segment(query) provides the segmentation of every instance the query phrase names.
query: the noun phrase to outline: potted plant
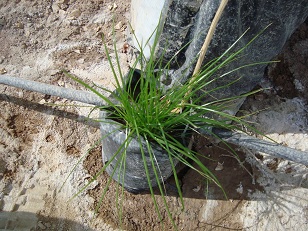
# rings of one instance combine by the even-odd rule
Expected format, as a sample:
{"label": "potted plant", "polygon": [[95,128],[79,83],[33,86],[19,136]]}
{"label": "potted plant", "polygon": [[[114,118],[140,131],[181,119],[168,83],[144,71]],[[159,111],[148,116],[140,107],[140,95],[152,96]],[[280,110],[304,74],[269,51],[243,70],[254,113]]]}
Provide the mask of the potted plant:
{"label": "potted plant", "polygon": [[[150,191],[156,210],[160,217],[160,209],[154,195],[154,187],[158,188],[168,215],[175,229],[176,225],[172,219],[172,215],[165,198],[165,191],[164,182],[169,176],[173,175],[180,200],[184,208],[184,202],[177,173],[176,164],[181,163],[193,169],[209,180],[214,182],[223,190],[215,175],[199,160],[199,155],[187,145],[190,132],[215,135],[211,128],[219,128],[239,131],[243,125],[250,128],[243,120],[224,112],[233,100],[256,93],[252,92],[242,95],[229,98],[213,100],[204,104],[202,98],[210,96],[212,92],[229,86],[232,82],[226,86],[221,86],[216,89],[205,90],[210,83],[220,78],[225,78],[229,75],[243,66],[218,76],[219,71],[231,62],[235,61],[237,57],[258,35],[252,39],[250,43],[234,51],[235,46],[241,37],[221,55],[204,66],[201,66],[207,47],[224,6],[220,6],[213,22],[213,26],[206,39],[194,72],[192,78],[184,84],[175,84],[171,87],[165,88],[161,80],[168,72],[171,60],[166,65],[163,61],[163,54],[160,58],[155,56],[156,47],[159,36],[159,25],[152,35],[156,34],[148,60],[144,56],[144,46],[139,44],[139,54],[127,75],[123,75],[117,52],[116,42],[114,46],[116,64],[113,63],[106,44],[104,43],[106,53],[115,81],[116,91],[111,91],[103,87],[91,86],[77,77],[65,71],[66,75],[73,79],[100,97],[105,102],[105,106],[95,107],[101,111],[99,119],[102,137],[103,150],[102,151],[104,166],[80,192],[90,184],[104,171],[108,172],[110,178],[105,188],[98,207],[102,202],[112,179],[116,180],[121,188],[133,192],[138,192],[146,189]],[[108,97],[100,92],[109,93]],[[120,216],[122,210],[119,205]],[[257,64],[248,64],[248,66]]]}
{"label": "potted plant", "polygon": [[[169,62],[163,65],[163,57],[155,57],[155,50],[158,39],[159,33],[156,33],[154,44],[151,48],[150,57],[145,60],[143,53],[143,46],[139,46],[140,53],[128,74],[124,76],[121,70],[119,59],[116,52],[116,65],[113,65],[106,43],[105,50],[115,79],[116,91],[111,91],[102,87],[93,87],[68,72],[64,72],[70,77],[100,97],[105,101],[105,106],[95,107],[101,111],[99,120],[101,130],[103,147],[102,151],[104,166],[81,191],[94,181],[103,171],[107,171],[110,177],[102,196],[102,201],[112,179],[116,180],[122,188],[132,192],[148,189],[151,193],[156,210],[160,213],[153,188],[157,187],[163,199],[166,210],[172,221],[172,216],[165,198],[164,182],[169,176],[173,175],[180,199],[184,207],[180,184],[177,175],[176,166],[179,162],[195,170],[209,180],[213,181],[223,190],[217,179],[199,159],[199,154],[187,146],[187,139],[191,132],[202,133],[208,133],[214,135],[211,128],[221,128],[231,130],[241,130],[240,125],[251,127],[241,119],[224,112],[233,100],[254,93],[223,99],[219,99],[203,104],[201,99],[219,89],[212,89],[208,91],[204,91],[207,85],[219,78],[224,78],[236,70],[231,70],[223,75],[215,76],[219,70],[235,60],[238,56],[249,44],[236,51],[233,50],[240,38],[223,54],[198,70],[188,82],[180,85],[174,85],[166,89],[161,82],[161,78],[169,68]],[[109,98],[100,92],[110,93]],[[118,50],[114,42],[114,51]],[[138,64],[141,70],[136,69]],[[228,86],[221,86],[220,89]]]}

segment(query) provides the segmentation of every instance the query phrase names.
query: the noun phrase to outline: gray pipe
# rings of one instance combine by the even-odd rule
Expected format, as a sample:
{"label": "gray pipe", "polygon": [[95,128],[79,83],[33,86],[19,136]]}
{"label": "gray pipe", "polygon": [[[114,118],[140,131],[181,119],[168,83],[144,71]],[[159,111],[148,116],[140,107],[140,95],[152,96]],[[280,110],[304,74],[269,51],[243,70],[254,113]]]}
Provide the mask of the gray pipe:
{"label": "gray pipe", "polygon": [[[207,136],[217,136],[226,142],[230,143],[253,150],[258,152],[262,152],[276,157],[282,158],[306,165],[308,167],[308,153],[304,152],[291,148],[286,147],[275,143],[263,140],[250,136],[243,133],[235,132],[228,130],[213,128],[211,132],[208,132],[208,129],[200,129],[199,131],[203,134]],[[0,75],[0,84],[3,84],[20,88],[41,93],[55,96],[81,102],[90,104],[100,106],[104,105],[102,99],[93,93],[76,90],[55,86],[34,81],[27,80],[20,78],[13,77],[2,75]]]}
{"label": "gray pipe", "polygon": [[33,91],[41,93],[68,99],[81,102],[98,106],[100,106],[104,105],[104,103],[102,99],[98,96],[93,93],[84,91],[71,89],[47,84],[20,78],[3,75],[0,75],[0,84],[3,84],[20,88],[31,91]]}
{"label": "gray pipe", "polygon": [[247,148],[251,150],[264,153],[275,157],[282,158],[302,164],[308,166],[308,153],[284,146],[279,144],[264,140],[259,139],[240,132],[235,132],[228,130],[224,129],[212,128],[212,131],[210,132],[207,130],[200,129],[199,131],[203,134],[207,136],[217,136],[225,142],[234,144],[238,146]]}

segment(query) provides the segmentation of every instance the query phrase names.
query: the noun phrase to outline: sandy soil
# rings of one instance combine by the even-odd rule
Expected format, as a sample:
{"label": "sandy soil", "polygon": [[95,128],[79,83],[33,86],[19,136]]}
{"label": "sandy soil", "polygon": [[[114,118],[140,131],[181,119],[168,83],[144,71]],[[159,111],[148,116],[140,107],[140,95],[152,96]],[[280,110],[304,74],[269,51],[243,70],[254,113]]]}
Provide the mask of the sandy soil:
{"label": "sandy soil", "polygon": [[[0,230],[116,230],[119,226],[119,217],[116,210],[115,201],[116,183],[112,183],[97,216],[92,214],[107,180],[106,173],[86,190],[76,197],[72,198],[102,166],[101,159],[101,146],[95,147],[75,170],[64,184],[66,178],[80,158],[100,137],[98,126],[84,119],[90,109],[83,104],[1,85],[0,92]],[[128,1],[94,0],[90,1],[76,0],[36,1],[18,0],[14,1],[2,0],[0,4],[0,73],[75,89],[82,88],[61,74],[61,69],[67,69],[84,79],[112,89],[112,74],[106,59],[101,40],[102,33],[106,36],[112,55],[112,25],[114,16],[117,45],[124,71],[127,70],[130,59],[122,50],[127,34],[127,24],[130,9]],[[167,180],[168,200],[176,223],[181,230],[308,230],[308,192],[307,167],[298,164],[245,150],[238,151],[241,162],[237,161],[223,145],[219,145],[197,136],[194,148],[205,155],[214,158],[211,162],[204,160],[208,167],[217,175],[228,195],[228,199],[213,185],[207,183],[192,171],[184,168],[180,173],[186,208],[181,212],[178,198],[174,188],[173,179]],[[308,27],[306,22],[292,37],[282,53],[278,57],[282,62],[269,67],[267,73],[269,78],[260,85],[273,87],[246,100],[240,111],[244,114],[256,113],[249,117],[261,131],[285,145],[308,152],[308,121],[306,108],[308,83]],[[170,230],[172,226],[165,212],[160,223],[148,192],[135,195],[125,192],[122,228],[126,230]],[[70,105],[63,107],[49,106],[45,103],[66,104]],[[157,195],[160,205],[162,199]]]}

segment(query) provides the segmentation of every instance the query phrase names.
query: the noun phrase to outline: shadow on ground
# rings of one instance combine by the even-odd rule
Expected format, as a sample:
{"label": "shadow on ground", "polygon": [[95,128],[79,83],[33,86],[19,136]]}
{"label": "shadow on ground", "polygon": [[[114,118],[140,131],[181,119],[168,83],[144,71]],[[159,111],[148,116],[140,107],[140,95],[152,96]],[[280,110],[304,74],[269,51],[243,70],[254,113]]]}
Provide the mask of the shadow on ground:
{"label": "shadow on ground", "polygon": [[58,231],[70,231],[68,230],[77,231],[94,231],[94,230],[74,221],[65,219],[48,217],[44,217],[33,213],[25,212],[5,212],[1,211],[0,214],[0,230],[4,230],[11,231],[9,230],[37,231],[43,230]]}

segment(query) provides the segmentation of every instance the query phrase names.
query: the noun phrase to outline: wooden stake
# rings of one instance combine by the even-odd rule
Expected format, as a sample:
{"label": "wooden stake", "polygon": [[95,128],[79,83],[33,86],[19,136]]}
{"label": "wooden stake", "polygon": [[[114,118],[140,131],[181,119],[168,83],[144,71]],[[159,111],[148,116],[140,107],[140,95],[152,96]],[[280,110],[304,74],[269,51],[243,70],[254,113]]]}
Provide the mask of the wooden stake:
{"label": "wooden stake", "polygon": [[[228,2],[228,0],[222,0],[217,10],[214,18],[209,29],[208,33],[206,37],[203,45],[200,51],[199,57],[192,76],[189,82],[190,83],[192,83],[195,79],[200,70],[201,66],[205,56],[207,50],[216,28],[219,20]],[[173,110],[174,112],[179,113],[181,112],[184,106],[186,97],[184,97],[181,107],[177,108]],[[192,89],[190,87],[185,95],[186,96],[189,95]]]}
{"label": "wooden stake", "polygon": [[207,50],[214,33],[215,30],[217,26],[217,24],[228,2],[228,0],[222,0],[218,9],[213,20],[209,29],[209,31],[206,37],[203,45],[201,49],[199,57],[197,63],[195,67],[191,81],[195,78],[194,76],[199,72],[203,61]]}

